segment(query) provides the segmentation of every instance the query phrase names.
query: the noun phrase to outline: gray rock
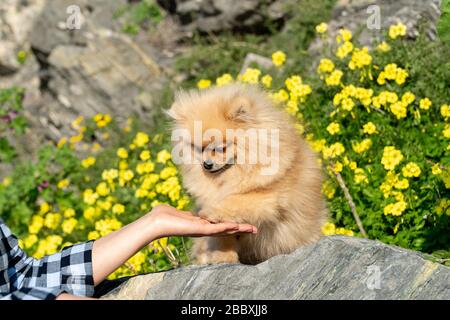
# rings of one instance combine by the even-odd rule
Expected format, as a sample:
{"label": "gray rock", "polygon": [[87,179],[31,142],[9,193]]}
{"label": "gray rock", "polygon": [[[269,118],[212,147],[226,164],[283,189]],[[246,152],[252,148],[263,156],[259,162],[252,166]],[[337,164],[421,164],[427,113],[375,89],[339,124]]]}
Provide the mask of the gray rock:
{"label": "gray rock", "polygon": [[20,65],[17,59],[17,53],[21,50],[28,50],[29,46],[28,39],[33,27],[35,20],[43,9],[46,0],[31,0],[26,2],[18,0],[7,0],[0,2],[0,76],[5,75],[10,75],[20,69]]}
{"label": "gray rock", "polygon": [[103,297],[105,299],[148,299],[152,300],[165,299],[450,299],[450,268],[428,261],[419,253],[365,239],[339,236],[323,238],[315,244],[299,248],[290,255],[280,255],[256,266],[223,264],[208,266],[192,266],[161,273],[150,274],[131,278]]}
{"label": "gray rock", "polygon": [[183,26],[183,31],[197,31],[205,33],[212,32],[219,32],[227,30],[231,30],[250,31],[266,27],[265,25],[268,21],[275,20],[281,20],[287,17],[289,13],[285,5],[288,2],[292,2],[292,0],[242,0],[238,1],[220,0],[176,0],[174,4],[174,12]]}

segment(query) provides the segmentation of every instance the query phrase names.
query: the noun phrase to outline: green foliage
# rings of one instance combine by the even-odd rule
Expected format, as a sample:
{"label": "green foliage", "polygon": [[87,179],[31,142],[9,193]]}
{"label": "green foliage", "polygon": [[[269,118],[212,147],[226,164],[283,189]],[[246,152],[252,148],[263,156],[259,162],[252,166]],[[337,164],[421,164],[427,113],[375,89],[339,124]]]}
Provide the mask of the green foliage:
{"label": "green foliage", "polygon": [[437,28],[439,36],[442,42],[450,43],[450,1],[446,0],[443,0],[441,6],[441,15]]}
{"label": "green foliage", "polygon": [[[186,210],[190,208],[189,199],[182,190],[178,171],[170,159],[170,153],[167,149],[169,136],[152,132],[151,136],[143,131],[138,121],[131,118],[121,127],[108,115],[100,114],[91,119],[78,118],[71,124],[75,134],[67,139],[63,139],[55,146],[51,144],[43,146],[40,150],[36,160],[18,164],[0,186],[0,215],[20,239],[21,246],[31,255],[37,258],[53,253],[68,245],[103,236],[139,218],[159,204],[167,204]],[[146,272],[162,271],[188,263],[187,250],[190,242],[178,237],[171,237],[155,241],[139,252],[113,274],[110,278]],[[79,158],[80,153],[86,155],[83,160]]]}
{"label": "green foliage", "polygon": [[23,134],[26,128],[26,120],[21,114],[23,108],[22,104],[23,96],[23,90],[18,88],[14,88],[10,89],[0,89],[0,162],[11,162],[16,156],[16,151],[6,136],[11,133],[19,135],[19,134]]}
{"label": "green foliage", "polygon": [[114,14],[116,18],[124,16],[125,21],[123,26],[122,31],[131,35],[136,35],[143,29],[148,29],[151,25],[155,25],[159,23],[163,18],[164,14],[162,10],[158,5],[155,0],[143,0],[137,3],[127,5],[120,9]]}

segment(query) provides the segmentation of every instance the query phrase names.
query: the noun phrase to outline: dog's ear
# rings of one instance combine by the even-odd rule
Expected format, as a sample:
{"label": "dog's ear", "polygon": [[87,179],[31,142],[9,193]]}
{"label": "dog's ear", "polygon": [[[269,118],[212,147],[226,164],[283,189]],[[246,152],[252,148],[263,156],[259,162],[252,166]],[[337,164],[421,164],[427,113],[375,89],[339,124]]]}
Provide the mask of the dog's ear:
{"label": "dog's ear", "polygon": [[175,92],[175,100],[169,110],[164,111],[172,120],[177,122],[181,121],[185,119],[185,116],[183,107],[183,103],[187,100],[189,99],[190,95],[189,93],[182,90]]}
{"label": "dog's ear", "polygon": [[231,104],[231,107],[227,110],[226,114],[226,118],[232,121],[243,122],[249,122],[253,120],[253,111],[254,107],[252,102],[248,99],[240,97],[233,100]]}
{"label": "dog's ear", "polygon": [[178,109],[175,103],[171,106],[172,107],[164,112],[173,120],[176,121],[181,121],[183,117],[181,115],[178,111]]}

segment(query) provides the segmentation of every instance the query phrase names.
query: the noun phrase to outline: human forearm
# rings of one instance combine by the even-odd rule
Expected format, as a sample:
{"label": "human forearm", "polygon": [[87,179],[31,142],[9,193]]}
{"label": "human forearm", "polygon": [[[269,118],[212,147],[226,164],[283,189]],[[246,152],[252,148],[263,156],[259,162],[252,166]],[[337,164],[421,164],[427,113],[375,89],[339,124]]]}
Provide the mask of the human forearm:
{"label": "human forearm", "polygon": [[147,244],[156,239],[159,235],[154,225],[154,220],[152,216],[148,214],[119,230],[109,234],[95,241],[93,246],[92,257],[94,284],[96,285],[103,281],[106,277],[124,263],[138,251]]}

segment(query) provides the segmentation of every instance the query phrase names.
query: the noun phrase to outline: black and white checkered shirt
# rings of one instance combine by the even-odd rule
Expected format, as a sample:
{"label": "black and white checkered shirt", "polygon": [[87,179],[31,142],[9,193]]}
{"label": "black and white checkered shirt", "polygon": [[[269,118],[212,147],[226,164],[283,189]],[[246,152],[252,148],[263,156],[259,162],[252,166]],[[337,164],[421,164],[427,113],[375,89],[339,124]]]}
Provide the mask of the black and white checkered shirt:
{"label": "black and white checkered shirt", "polygon": [[93,242],[87,242],[65,248],[59,253],[47,256],[39,260],[27,256],[25,252],[19,248],[17,239],[11,232],[4,222],[0,218],[0,300],[4,299],[8,300],[13,299],[54,299],[60,294],[64,292],[80,296],[92,296],[94,293],[94,283],[92,269],[92,250]]}

